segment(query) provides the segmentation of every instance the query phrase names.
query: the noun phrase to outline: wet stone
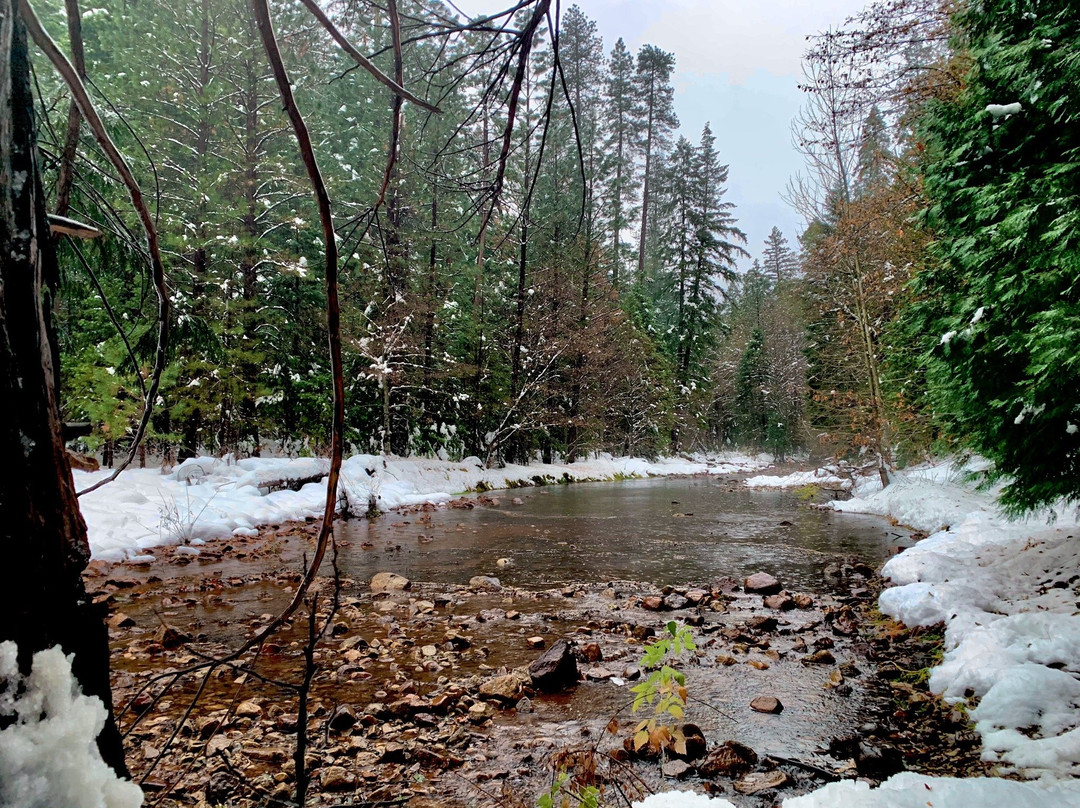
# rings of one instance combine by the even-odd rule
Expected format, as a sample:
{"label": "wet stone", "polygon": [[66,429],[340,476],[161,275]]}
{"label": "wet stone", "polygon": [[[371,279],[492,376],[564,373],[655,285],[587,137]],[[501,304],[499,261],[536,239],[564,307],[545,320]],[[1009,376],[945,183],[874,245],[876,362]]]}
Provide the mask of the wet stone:
{"label": "wet stone", "polygon": [[768,790],[780,788],[794,784],[793,779],[786,773],[779,770],[770,772],[748,773],[734,783],[734,789],[738,792],[745,795],[753,795]]}
{"label": "wet stone", "polygon": [[324,769],[320,772],[320,784],[323,789],[327,791],[344,791],[353,789],[356,785],[356,778],[343,767],[339,766],[331,766]]}
{"label": "wet stone", "polygon": [[672,593],[664,598],[664,603],[668,609],[679,610],[685,608],[689,603],[688,599],[685,597],[676,593]]}
{"label": "wet stone", "polygon": [[771,595],[764,597],[764,603],[765,607],[780,611],[787,611],[796,608],[796,602],[786,594],[780,593],[779,594]]}
{"label": "wet stone", "polygon": [[784,709],[782,704],[778,698],[770,696],[760,696],[755,698],[751,701],[750,706],[754,711],[762,713],[779,714]]}
{"label": "wet stone", "polygon": [[685,761],[676,759],[666,762],[662,767],[662,773],[664,777],[675,779],[682,779],[692,772],[692,767]]}
{"label": "wet stone", "polygon": [[558,691],[576,684],[578,677],[578,665],[570,643],[565,639],[560,639],[548,649],[529,666],[529,673],[535,686],[541,690],[548,692]]}
{"label": "wet stone", "polygon": [[770,595],[779,593],[782,587],[779,581],[773,576],[767,573],[755,573],[745,579],[743,587],[746,592],[753,594]]}
{"label": "wet stone", "polygon": [[[353,709],[348,705],[342,705],[335,710],[329,722],[329,729],[340,732],[349,730],[356,724],[358,719]],[[293,724],[295,729],[295,720]]]}
{"label": "wet stone", "polygon": [[738,777],[749,771],[757,764],[758,756],[752,748],[733,740],[729,740],[709,753],[698,767],[699,774],[704,777],[714,777],[719,776]]}
{"label": "wet stone", "polygon": [[395,573],[387,572],[379,572],[374,575],[370,582],[370,588],[372,592],[397,591],[403,591],[411,589],[412,583],[409,579]]}

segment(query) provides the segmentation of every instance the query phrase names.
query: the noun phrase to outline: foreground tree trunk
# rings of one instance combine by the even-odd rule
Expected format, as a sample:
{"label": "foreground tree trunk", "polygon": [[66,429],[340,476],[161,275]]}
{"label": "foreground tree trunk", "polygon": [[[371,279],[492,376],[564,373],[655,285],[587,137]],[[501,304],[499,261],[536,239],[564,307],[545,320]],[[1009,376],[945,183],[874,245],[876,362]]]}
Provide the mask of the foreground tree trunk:
{"label": "foreground tree trunk", "polygon": [[102,608],[89,602],[80,576],[90,558],[85,525],[80,514],[62,440],[52,353],[42,295],[43,279],[56,271],[56,257],[49,234],[34,141],[33,103],[25,32],[17,17],[15,0],[0,0],[0,256],[0,394],[9,404],[0,433],[0,457],[5,458],[0,489],[0,543],[8,572],[0,580],[0,641],[13,640],[18,644],[20,668],[29,672],[32,653],[59,644],[67,654],[74,654],[73,669],[85,693],[101,698],[110,714],[98,741],[104,761],[126,777],[121,739],[112,718],[108,639]]}

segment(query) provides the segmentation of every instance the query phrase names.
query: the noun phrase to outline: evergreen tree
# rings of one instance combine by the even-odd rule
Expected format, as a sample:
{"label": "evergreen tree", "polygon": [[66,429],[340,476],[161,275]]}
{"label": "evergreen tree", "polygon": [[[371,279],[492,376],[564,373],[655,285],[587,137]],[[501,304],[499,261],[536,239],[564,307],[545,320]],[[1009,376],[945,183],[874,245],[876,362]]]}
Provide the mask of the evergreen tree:
{"label": "evergreen tree", "polygon": [[619,290],[628,245],[623,241],[623,233],[631,224],[634,215],[633,196],[637,188],[636,157],[640,147],[640,132],[636,126],[637,108],[634,78],[634,60],[621,38],[615,44],[608,61],[608,74],[604,94],[604,114],[606,121],[606,136],[604,141],[605,161],[605,198],[609,213],[608,227],[611,241],[612,285]]}
{"label": "evergreen tree", "polygon": [[947,414],[954,432],[995,463],[994,473],[1009,478],[1001,498],[1015,512],[1054,502],[1059,497],[1080,500],[1080,284],[1080,121],[1075,102],[1080,73],[1080,21],[1074,3],[1063,0],[990,0],[969,6],[958,18],[970,67],[961,92],[954,99],[932,103],[919,128],[925,140],[924,184],[932,205],[927,216],[941,264],[917,277],[917,291],[928,298],[917,312],[916,325],[926,336],[930,379],[941,412]]}
{"label": "evergreen tree", "polygon": [[798,259],[795,253],[788,245],[788,241],[778,228],[774,225],[765,241],[765,249],[762,255],[760,267],[770,278],[772,282],[777,284],[794,277],[798,271]]}
{"label": "evergreen tree", "polygon": [[638,53],[635,77],[635,88],[640,102],[638,127],[642,130],[644,164],[642,174],[641,209],[637,269],[639,279],[645,277],[647,244],[650,225],[650,183],[655,181],[654,173],[660,157],[666,149],[671,134],[679,125],[674,106],[674,90],[670,79],[675,65],[675,56],[652,45],[644,45]]}

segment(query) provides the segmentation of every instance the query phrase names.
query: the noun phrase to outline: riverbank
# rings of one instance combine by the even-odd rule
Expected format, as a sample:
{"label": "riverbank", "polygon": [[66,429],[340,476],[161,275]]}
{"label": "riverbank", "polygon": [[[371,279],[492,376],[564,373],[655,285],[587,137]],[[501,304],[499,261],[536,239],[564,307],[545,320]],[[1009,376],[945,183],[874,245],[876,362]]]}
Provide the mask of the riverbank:
{"label": "riverbank", "polygon": [[[928,536],[887,563],[881,574],[894,585],[882,592],[879,602],[881,612],[911,627],[940,627],[942,656],[927,672],[927,689],[955,710],[971,716],[980,742],[980,756],[997,776],[931,781],[903,776],[872,792],[862,785],[838,784],[809,797],[784,803],[795,808],[922,805],[931,790],[936,808],[1053,803],[1080,804],[1080,655],[1080,530],[1075,505],[1011,521],[995,507],[995,490],[980,490],[969,478],[979,466],[939,463],[906,470],[883,490],[877,480],[860,480],[849,500],[829,504],[836,511],[879,514],[924,532]],[[803,477],[765,481],[770,485],[805,485]],[[1030,780],[1027,784],[1012,782],[1000,776]]]}
{"label": "riverbank", "polygon": [[[258,527],[302,521],[322,514],[326,496],[324,479],[329,461],[317,458],[192,458],[165,475],[158,469],[129,469],[109,484],[80,498],[80,507],[87,524],[92,558],[103,561],[131,560],[148,562],[146,549],[183,543],[196,548],[207,540],[258,535]],[[562,483],[701,474],[718,475],[755,471],[772,465],[772,457],[726,453],[687,458],[662,458],[655,461],[598,455],[569,464],[510,465],[489,470],[475,457],[456,462],[435,459],[356,455],[345,460],[341,476],[342,503],[355,515],[423,504],[444,504],[463,493]],[[110,475],[110,471],[85,472],[73,472],[78,491]]]}

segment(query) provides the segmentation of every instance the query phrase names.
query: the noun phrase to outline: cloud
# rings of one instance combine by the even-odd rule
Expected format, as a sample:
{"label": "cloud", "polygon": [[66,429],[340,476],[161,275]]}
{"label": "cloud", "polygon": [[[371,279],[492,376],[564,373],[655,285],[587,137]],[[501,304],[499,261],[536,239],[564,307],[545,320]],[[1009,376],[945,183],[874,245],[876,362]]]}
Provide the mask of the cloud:
{"label": "cloud", "polygon": [[677,54],[677,70],[699,74],[720,73],[731,83],[740,85],[761,69],[779,77],[799,75],[801,58],[806,48],[806,35],[840,24],[867,4],[865,0],[773,0],[769,2],[746,2],[742,0],[635,0],[588,0],[581,5],[586,14],[597,18],[608,48],[620,34],[634,48],[647,42]]}

